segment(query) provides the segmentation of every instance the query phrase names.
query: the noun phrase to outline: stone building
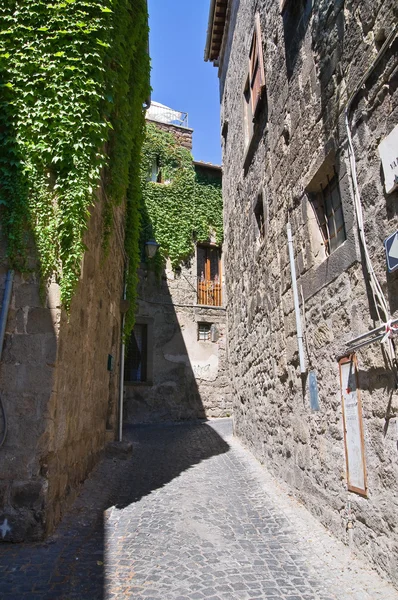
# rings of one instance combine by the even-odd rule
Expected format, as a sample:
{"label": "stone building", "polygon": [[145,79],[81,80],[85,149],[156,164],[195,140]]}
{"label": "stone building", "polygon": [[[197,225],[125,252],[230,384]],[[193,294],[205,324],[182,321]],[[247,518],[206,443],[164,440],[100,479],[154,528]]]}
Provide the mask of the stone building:
{"label": "stone building", "polygon": [[[398,114],[397,3],[391,0],[316,1],[308,0],[212,0],[205,57],[217,67],[220,81],[227,310],[227,337],[235,432],[276,475],[287,482],[296,495],[335,535],[350,543],[398,584],[398,460],[398,403],[395,353],[391,338],[395,330],[384,324],[398,315],[398,272],[388,271],[383,241],[391,235],[387,248],[392,269],[397,261],[398,192],[397,127]],[[297,277],[297,296],[292,283],[287,227],[292,231],[294,263]]]}
{"label": "stone building", "polygon": [[[8,82],[15,103],[7,103],[2,92],[0,104],[2,112],[10,106],[14,113],[1,114],[2,167],[0,173],[0,542],[38,541],[51,532],[75,497],[79,487],[95,464],[107,443],[118,439],[120,403],[123,292],[127,258],[124,242],[128,199],[128,178],[136,164],[133,159],[135,147],[139,145],[144,118],[142,107],[149,95],[148,18],[146,1],[118,3],[116,15],[99,4],[65,3],[31,12],[29,6],[15,8],[12,3],[3,10],[10,12],[8,38],[22,31],[32,52],[25,67],[18,48],[18,67],[3,60],[0,69],[3,81],[18,75],[24,85],[22,102],[18,106],[18,85]],[[78,281],[67,313],[61,301],[63,266],[61,252],[48,277],[40,275],[42,265],[36,225],[40,224],[57,252],[60,246],[56,228],[50,229],[51,210],[65,206],[64,221],[75,223],[68,239],[72,238],[77,227],[76,207],[82,197],[86,203],[80,213],[84,235],[79,241]],[[40,124],[41,138],[46,140],[34,157],[35,179],[31,175],[33,161],[26,160],[27,137],[31,132],[26,129],[16,108],[30,106],[33,124],[50,95],[52,113]],[[16,239],[9,235],[10,213],[13,220],[21,223],[26,265],[18,271],[9,248]],[[95,129],[107,132],[99,149],[94,135],[93,150],[77,175],[78,165],[71,160],[73,145],[83,147]],[[110,165],[115,162],[115,148],[125,159],[123,173],[117,172],[119,199],[111,196],[112,169],[97,167],[103,147]],[[11,199],[5,194],[11,185],[3,169],[5,162],[10,172],[25,159],[25,180]],[[77,84],[81,101],[84,69],[90,72],[90,106],[79,101],[72,85]],[[110,133],[121,130],[121,116],[111,111],[116,106],[134,133],[130,140],[124,131],[120,147]],[[23,135],[12,137],[13,145],[8,153],[6,129],[10,124],[23,129]],[[67,203],[59,191],[60,172],[66,179],[71,175]],[[42,167],[47,187],[41,189],[40,205],[34,205],[35,184],[43,179]],[[121,58],[120,47],[126,31],[135,44]],[[112,104],[105,118],[105,86],[114,86]],[[68,93],[54,97],[52,87],[57,75],[60,87],[66,82]],[[90,128],[84,141],[78,134],[83,114]],[[84,169],[98,174],[92,184],[81,175]],[[69,27],[68,35],[59,40],[59,21]],[[70,95],[74,100],[73,111],[62,110]],[[32,57],[39,61],[43,75],[38,79]],[[21,220],[23,206],[29,206],[31,219]],[[68,75],[78,61],[79,77]],[[95,45],[94,62],[86,64]],[[110,63],[111,53],[117,54],[118,63]],[[113,46],[108,32],[113,32],[117,47]],[[26,68],[25,81],[20,75],[21,68]],[[36,130],[33,135],[35,145],[39,136]],[[65,143],[64,131],[71,134]],[[26,188],[28,201],[22,196]]]}
{"label": "stone building", "polygon": [[[124,418],[126,423],[136,423],[227,416],[231,411],[231,400],[226,369],[225,308],[223,293],[224,283],[221,246],[209,229],[207,239],[193,243],[190,254],[173,267],[166,251],[160,274],[154,270],[151,261],[142,260],[139,275],[136,322],[126,355],[124,375]],[[147,114],[148,123],[154,124],[158,130],[173,136],[176,146],[191,151],[193,131],[186,126],[186,115],[153,102]],[[194,162],[187,152],[189,165],[195,178],[207,183],[215,182],[220,197],[215,210],[222,214],[221,187],[221,167],[206,163]],[[158,164],[160,159],[156,156],[148,179],[144,173],[143,190],[154,190],[159,194],[168,194],[174,186],[173,179],[165,181]],[[150,218],[144,228],[147,240],[151,233],[160,241],[160,224],[156,222],[150,208],[145,206]],[[176,228],[183,226],[178,212],[175,221],[171,218],[165,238]],[[184,202],[189,211],[193,211],[195,203],[190,193]],[[179,178],[179,166],[171,177]]]}
{"label": "stone building", "polygon": [[[108,259],[104,261],[102,242],[102,224],[105,201],[101,197],[92,210],[88,232],[85,237],[86,251],[79,285],[73,300],[69,317],[61,307],[59,287],[55,282],[49,285],[44,303],[40,291],[40,281],[36,271],[26,274],[15,273],[11,294],[0,373],[0,392],[8,423],[6,440],[1,449],[0,478],[0,524],[3,528],[1,540],[14,542],[40,539],[55,526],[75,496],[77,490],[97,461],[106,443],[116,439],[117,428],[121,327],[120,299],[123,293],[124,253],[119,241],[124,231],[124,211],[121,206],[115,214],[117,231],[112,236]],[[0,265],[1,298],[3,302],[8,270],[3,244]],[[37,268],[37,254],[31,247],[31,265]]]}

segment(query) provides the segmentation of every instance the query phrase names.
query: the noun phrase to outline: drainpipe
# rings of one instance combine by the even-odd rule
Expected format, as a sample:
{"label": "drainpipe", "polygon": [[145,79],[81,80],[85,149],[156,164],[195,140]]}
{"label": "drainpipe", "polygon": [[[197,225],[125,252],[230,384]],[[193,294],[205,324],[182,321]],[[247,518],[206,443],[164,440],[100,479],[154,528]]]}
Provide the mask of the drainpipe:
{"label": "drainpipe", "polygon": [[[125,312],[123,311],[122,321],[121,328],[121,341],[120,364],[120,372],[119,395],[119,410],[118,437],[118,441],[121,442],[122,440],[123,418],[123,409],[124,387],[124,375],[125,353],[124,333],[125,323]],[[124,285],[123,300],[126,300],[126,282]]]}
{"label": "drainpipe", "polygon": [[[0,317],[0,363],[1,361],[4,339],[6,326],[9,308],[11,297],[14,274],[14,270],[9,270],[7,274],[3,302]],[[4,444],[7,433],[7,419],[5,409],[0,396],[0,405],[1,411],[3,415],[4,429],[3,437],[0,441],[0,449]]]}
{"label": "drainpipe", "polygon": [[295,262],[294,261],[294,251],[291,227],[288,221],[287,226],[288,247],[289,251],[290,265],[292,281],[292,288],[293,292],[296,321],[297,334],[300,368],[302,374],[306,374],[306,368],[304,352],[303,339],[299,301],[297,286]]}

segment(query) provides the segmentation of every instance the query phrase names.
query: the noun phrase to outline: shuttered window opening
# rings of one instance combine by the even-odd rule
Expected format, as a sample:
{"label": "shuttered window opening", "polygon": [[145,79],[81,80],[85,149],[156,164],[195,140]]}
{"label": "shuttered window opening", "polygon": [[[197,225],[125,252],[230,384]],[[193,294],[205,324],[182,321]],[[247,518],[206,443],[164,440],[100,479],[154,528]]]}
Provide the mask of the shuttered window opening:
{"label": "shuttered window opening", "polygon": [[261,41],[261,33],[260,29],[259,18],[256,18],[256,25],[252,40],[250,55],[250,89],[252,110],[253,116],[256,114],[257,107],[265,84],[265,77],[263,63],[263,59]]}
{"label": "shuttered window opening", "polygon": [[126,353],[124,375],[124,380],[128,382],[147,382],[148,351],[148,328],[146,324],[135,324]]}
{"label": "shuttered window opening", "polygon": [[346,234],[342,204],[337,173],[330,179],[328,178],[327,184],[323,187],[321,187],[321,191],[313,197],[312,201],[325,244],[326,250],[329,255],[341,245],[346,239]]}
{"label": "shuttered window opening", "polygon": [[207,245],[197,245],[197,303],[203,305],[218,306],[222,306],[221,264],[221,253],[219,247]]}
{"label": "shuttered window opening", "polygon": [[243,92],[244,116],[245,139],[246,145],[250,142],[253,134],[254,126],[253,124],[262,99],[266,94],[266,86],[264,66],[262,41],[259,15],[257,14],[255,20],[255,26],[250,48],[249,57],[248,73]]}

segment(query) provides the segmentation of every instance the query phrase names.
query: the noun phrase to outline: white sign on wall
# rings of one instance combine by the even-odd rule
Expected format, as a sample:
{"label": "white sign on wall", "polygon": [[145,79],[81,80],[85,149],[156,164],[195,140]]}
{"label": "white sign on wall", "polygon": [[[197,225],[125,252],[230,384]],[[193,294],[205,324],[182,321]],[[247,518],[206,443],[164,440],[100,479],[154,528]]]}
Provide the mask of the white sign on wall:
{"label": "white sign on wall", "polygon": [[383,168],[385,180],[385,189],[387,194],[393,192],[398,186],[398,124],[387,137],[383,139],[379,145],[378,149]]}
{"label": "white sign on wall", "polygon": [[357,368],[355,356],[353,355],[348,358],[344,358],[340,362],[341,391],[342,401],[344,434],[347,474],[348,490],[367,496],[366,472],[362,414],[362,408],[359,393],[357,387]]}

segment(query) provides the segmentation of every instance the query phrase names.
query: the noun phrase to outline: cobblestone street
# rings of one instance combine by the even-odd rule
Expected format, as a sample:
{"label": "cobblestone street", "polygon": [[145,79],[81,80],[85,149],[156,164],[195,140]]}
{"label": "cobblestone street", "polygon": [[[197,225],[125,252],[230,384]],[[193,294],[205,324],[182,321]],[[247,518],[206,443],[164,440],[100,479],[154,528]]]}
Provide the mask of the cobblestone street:
{"label": "cobblestone street", "polygon": [[133,441],[133,456],[126,461],[105,459],[86,483],[78,500],[55,534],[46,543],[31,545],[0,545],[0,599],[79,599],[236,600],[260,599],[287,600],[398,600],[398,593],[326,532],[308,512],[282,490],[252,456],[232,437],[230,419],[216,422],[142,427],[129,430],[125,436]]}

